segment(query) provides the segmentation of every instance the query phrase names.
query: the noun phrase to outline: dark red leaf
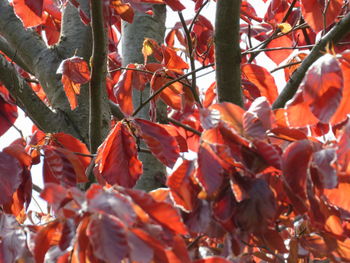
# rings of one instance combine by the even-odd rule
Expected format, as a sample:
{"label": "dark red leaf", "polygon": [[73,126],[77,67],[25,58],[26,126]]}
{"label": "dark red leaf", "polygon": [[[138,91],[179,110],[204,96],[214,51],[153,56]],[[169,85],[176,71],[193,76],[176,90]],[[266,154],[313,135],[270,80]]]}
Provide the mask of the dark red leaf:
{"label": "dark red leaf", "polygon": [[11,199],[13,194],[18,188],[22,182],[22,176],[23,170],[22,166],[18,160],[10,155],[0,151],[0,194],[1,192],[0,199],[0,204],[5,204],[12,200]]}
{"label": "dark red leaf", "polygon": [[265,180],[260,178],[251,180],[252,179],[240,178],[238,184],[243,191],[248,197],[239,202],[235,211],[234,219],[237,226],[244,231],[262,233],[266,231],[267,226],[271,223],[275,216],[276,212],[276,203],[273,192]]}
{"label": "dark red leaf", "polygon": [[128,231],[127,234],[128,244],[130,251],[130,259],[133,261],[141,263],[150,263],[153,258],[153,249],[146,243],[131,231]]}
{"label": "dark red leaf", "polygon": [[17,106],[13,104],[8,103],[3,97],[3,95],[4,94],[0,93],[0,136],[4,134],[8,129],[12,127],[18,116],[17,110]]}
{"label": "dark red leaf", "polygon": [[306,198],[307,200],[306,191],[306,181],[309,167],[313,151],[313,147],[310,141],[306,140],[293,142],[287,147],[282,156],[282,168],[284,176],[285,189],[288,196],[296,210],[300,213],[303,213],[307,211]]}
{"label": "dark red leaf", "polygon": [[198,167],[197,172],[195,175],[201,185],[206,193],[210,196],[216,192],[217,192],[223,181],[223,168],[220,160],[218,156],[213,151],[208,143],[201,143],[198,153]]}
{"label": "dark red leaf", "polygon": [[91,219],[87,228],[87,235],[92,245],[94,255],[101,260],[109,262],[119,262],[127,256],[129,252],[124,224],[116,217],[110,215],[102,214],[95,214]]}
{"label": "dark red leaf", "polygon": [[138,160],[135,140],[130,133],[127,127],[121,122],[119,122],[112,130],[98,150],[96,161],[99,171],[105,180],[111,185],[116,184],[127,187],[133,187],[141,174],[142,174],[142,163]]}
{"label": "dark red leaf", "polygon": [[124,189],[120,191],[122,191],[129,195],[137,205],[141,207],[151,217],[157,222],[164,227],[178,234],[187,235],[188,231],[176,209],[170,204],[165,202],[158,202],[153,199],[150,195],[142,191],[138,190]]}
{"label": "dark red leaf", "polygon": [[140,131],[140,135],[145,141],[147,145],[153,154],[163,163],[167,166],[171,168],[173,167],[179,156],[179,147],[175,138],[170,135],[167,130],[160,125],[149,121],[136,118],[138,119],[134,119],[134,123],[136,124]]}
{"label": "dark red leaf", "polygon": [[25,3],[30,9],[32,11],[39,17],[43,16],[42,15],[43,7],[43,0],[24,0]]}
{"label": "dark red leaf", "polygon": [[167,5],[174,11],[181,11],[186,8],[184,7],[186,6],[182,5],[182,3],[180,1],[176,0],[164,0]]}
{"label": "dark red leaf", "polygon": [[99,213],[103,213],[112,215],[119,218],[122,222],[128,226],[130,226],[134,224],[136,220],[136,214],[133,208],[133,205],[129,199],[119,193],[115,191],[106,191],[100,186],[95,185],[90,188],[86,194],[88,202],[88,208],[90,212]]}
{"label": "dark red leaf", "polygon": [[232,262],[222,257],[215,256],[213,257],[208,257],[206,258],[193,261],[193,263],[230,263]]}
{"label": "dark red leaf", "polygon": [[329,148],[327,149],[323,149],[314,153],[312,159],[312,163],[313,167],[317,170],[319,178],[324,188],[329,189],[335,188],[338,184],[338,178],[335,163],[337,160],[336,150],[333,148]]}
{"label": "dark red leaf", "polygon": [[[4,213],[0,213],[0,235],[1,239],[0,246],[0,262],[9,263],[15,262],[18,260],[22,259],[24,254],[29,252],[27,248],[27,244],[26,239],[27,239],[26,234],[24,230],[19,223],[18,223],[13,215],[9,215]],[[31,257],[30,260],[34,260]]]}
{"label": "dark red leaf", "polygon": [[[69,152],[61,148],[47,145],[43,147],[44,153],[44,163],[43,167],[44,181],[46,183],[55,183],[60,184],[64,186],[75,186],[77,182],[78,173],[85,173],[80,166],[72,163],[69,156],[67,156]],[[76,161],[78,162],[78,158]]]}
{"label": "dark red leaf", "polygon": [[342,99],[343,81],[343,74],[337,59],[333,56],[329,54],[325,54],[310,67],[305,76],[302,84],[303,96],[305,103],[308,103],[311,111],[320,121],[324,123],[328,122],[337,109]]}

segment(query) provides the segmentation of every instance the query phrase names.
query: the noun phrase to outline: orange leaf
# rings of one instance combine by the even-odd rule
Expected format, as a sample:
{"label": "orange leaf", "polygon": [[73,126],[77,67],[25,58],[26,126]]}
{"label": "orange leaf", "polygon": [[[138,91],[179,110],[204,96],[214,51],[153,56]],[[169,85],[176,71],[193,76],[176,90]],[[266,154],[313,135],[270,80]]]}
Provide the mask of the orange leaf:
{"label": "orange leaf", "polygon": [[134,15],[134,11],[130,4],[126,4],[124,3],[120,0],[114,0],[112,1],[111,2],[111,6],[122,19],[130,23],[134,22],[133,21]]}
{"label": "orange leaf", "polygon": [[241,66],[242,72],[242,76],[243,76],[249,81],[253,83],[259,90],[261,94],[261,96],[265,96],[268,100],[270,104],[273,104],[278,95],[277,87],[275,83],[275,81],[272,75],[263,67],[253,64],[245,64]]}
{"label": "orange leaf", "polygon": [[99,147],[96,159],[96,164],[98,164],[98,168],[104,179],[110,184],[118,184],[127,187],[133,187],[141,174],[142,174],[142,165],[137,156],[137,152],[135,140],[129,132],[128,128],[121,122],[118,122],[116,126],[111,131],[101,146]]}
{"label": "orange leaf", "polygon": [[14,10],[17,16],[22,20],[24,27],[32,27],[40,25],[42,22],[41,14],[39,17],[26,3],[26,0],[14,0],[13,2]]}

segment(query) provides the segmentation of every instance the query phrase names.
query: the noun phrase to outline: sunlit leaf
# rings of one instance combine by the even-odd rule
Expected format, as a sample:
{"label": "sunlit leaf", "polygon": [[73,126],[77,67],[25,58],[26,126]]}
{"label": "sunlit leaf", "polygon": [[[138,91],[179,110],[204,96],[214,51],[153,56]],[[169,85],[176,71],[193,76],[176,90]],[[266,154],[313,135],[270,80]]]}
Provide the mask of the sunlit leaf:
{"label": "sunlit leaf", "polygon": [[118,124],[114,127],[98,150],[96,161],[99,171],[107,182],[112,185],[117,184],[127,187],[133,187],[139,177],[142,173],[142,164],[138,159],[135,139],[133,138],[128,129],[122,122],[118,122]]}
{"label": "sunlit leaf", "polygon": [[64,90],[72,110],[76,108],[78,104],[76,95],[80,95],[80,86],[90,81],[90,71],[87,63],[82,57],[73,56],[73,57],[63,60],[57,70],[57,74],[62,74],[62,81]]}
{"label": "sunlit leaf", "polygon": [[175,163],[179,156],[179,147],[174,137],[169,134],[166,129],[159,125],[146,120],[140,119],[134,119],[135,124],[139,127],[141,136],[145,141],[147,145],[153,154],[163,163],[167,166],[171,168],[173,167]]}
{"label": "sunlit leaf", "polygon": [[278,95],[277,87],[274,79],[270,73],[263,67],[253,64],[245,64],[241,66],[242,72],[242,76],[257,86],[261,94],[261,96],[265,96],[270,104],[273,104]]}
{"label": "sunlit leaf", "polygon": [[[333,23],[342,10],[343,2],[342,0],[333,0],[328,2],[315,0],[301,0],[301,11],[305,20],[316,33],[326,28]],[[326,15],[324,20],[323,12],[327,4],[328,6],[326,10]],[[323,23],[325,19],[326,24]]]}

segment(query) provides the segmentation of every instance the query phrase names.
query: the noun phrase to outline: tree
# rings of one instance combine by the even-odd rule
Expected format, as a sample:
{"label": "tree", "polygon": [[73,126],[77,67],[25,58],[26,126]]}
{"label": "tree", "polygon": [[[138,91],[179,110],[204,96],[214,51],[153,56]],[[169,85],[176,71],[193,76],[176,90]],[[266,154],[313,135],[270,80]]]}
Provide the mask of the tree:
{"label": "tree", "polygon": [[[265,17],[259,17],[250,1],[218,0],[214,30],[213,24],[200,13],[209,1],[196,0],[194,18],[186,21],[181,12],[186,7],[178,0],[111,1],[73,0],[63,2],[23,0],[0,0],[0,135],[4,134],[17,118],[18,106],[34,121],[33,133],[28,140],[20,138],[0,152],[0,206],[0,262],[181,262],[350,262],[349,216],[350,210],[349,156],[350,70],[350,6],[347,1],[271,0]],[[273,75],[255,58],[264,52],[285,74],[286,85],[279,94]],[[48,212],[36,213],[37,223],[28,209],[34,189],[50,206]],[[198,72],[208,68],[215,69],[216,83],[198,90]],[[179,22],[164,35],[165,5],[179,13]],[[32,183],[31,167],[41,162],[42,155],[44,190]],[[194,161],[180,155],[191,150],[196,157]],[[122,58],[116,49],[122,35]],[[165,167],[174,169],[166,176]]]}

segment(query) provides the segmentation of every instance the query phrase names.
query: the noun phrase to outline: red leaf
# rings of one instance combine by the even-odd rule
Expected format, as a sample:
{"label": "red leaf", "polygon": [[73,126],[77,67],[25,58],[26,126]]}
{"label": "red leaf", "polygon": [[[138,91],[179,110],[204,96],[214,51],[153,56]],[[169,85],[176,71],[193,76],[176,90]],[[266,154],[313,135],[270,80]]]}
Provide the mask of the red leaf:
{"label": "red leaf", "polygon": [[[316,33],[324,29],[323,15],[323,11],[325,7],[325,1],[311,0],[301,0],[301,11],[303,16],[305,20]],[[326,14],[326,28],[333,23],[342,10],[343,0],[333,0],[329,2]]]}
{"label": "red leaf", "polygon": [[240,203],[239,201],[237,209],[233,217],[238,227],[245,231],[262,233],[266,231],[266,227],[270,224],[275,216],[276,212],[276,203],[273,192],[265,180],[260,178],[254,179],[239,178],[239,175],[235,178],[241,182],[237,182],[241,189],[247,194],[249,198],[245,198]]}
{"label": "red leaf", "polygon": [[348,182],[339,182],[337,188],[331,189],[324,189],[324,194],[330,204],[335,206],[344,211],[340,211],[345,213],[346,217],[348,217],[350,213],[350,197],[349,193],[350,189],[350,183]]}
{"label": "red leaf", "polygon": [[273,166],[278,169],[281,169],[282,164],[281,161],[281,150],[276,146],[272,144],[265,143],[264,141],[254,140],[254,142],[253,142],[257,152],[265,159],[268,164]]}
{"label": "red leaf", "polygon": [[[286,59],[292,54],[293,50],[291,49],[286,49],[282,50],[270,51],[265,52],[268,57],[274,62],[278,65]],[[284,36],[274,39],[270,42],[269,43],[266,48],[271,49],[269,48],[288,47],[293,47],[293,42],[290,37],[291,36],[285,35]]]}
{"label": "red leaf", "polygon": [[98,150],[96,161],[99,171],[105,180],[110,184],[118,184],[127,187],[133,187],[141,174],[142,174],[142,163],[138,160],[135,140],[130,133],[128,129],[122,122],[118,122],[116,126],[112,129],[110,133]]}
{"label": "red leaf", "polygon": [[168,133],[173,137],[174,137],[177,142],[179,147],[179,151],[182,152],[188,152],[188,146],[186,140],[181,134],[177,127],[176,127],[172,125],[162,124],[158,124],[160,125],[167,130]]}
{"label": "red leaf", "polygon": [[164,0],[167,5],[174,11],[181,11],[186,8],[184,7],[186,6],[182,5],[182,3],[180,1],[176,0]]}
{"label": "red leaf", "polygon": [[147,145],[153,154],[163,163],[167,166],[171,168],[173,167],[179,156],[179,147],[174,137],[169,134],[167,130],[160,125],[149,121],[136,118],[138,119],[134,119],[134,123],[139,127],[141,137],[144,139]]}
{"label": "red leaf", "polygon": [[203,101],[203,107],[208,107],[212,104],[216,97],[216,91],[215,93],[216,87],[216,82],[213,82],[208,88],[205,93],[205,97]]}
{"label": "red leaf", "polygon": [[127,256],[129,252],[124,225],[118,218],[110,215],[103,214],[99,214],[92,217],[87,228],[87,235],[92,243],[93,251],[94,255],[101,260],[109,262],[119,262]]}
{"label": "red leaf", "polygon": [[198,167],[197,171],[196,176],[199,182],[204,189],[206,193],[210,196],[216,192],[222,184],[223,180],[223,168],[220,160],[218,156],[213,151],[208,143],[201,143],[198,153]]}
{"label": "red leaf", "polygon": [[[175,109],[176,110],[182,110],[183,106],[182,96],[184,92],[183,90],[183,86],[180,82],[176,82],[163,89],[162,91],[159,95],[160,98],[169,106]],[[154,75],[151,80],[150,84],[153,91],[157,91],[160,89],[169,82],[169,80],[163,73],[162,76],[160,76]]]}
{"label": "red leaf", "polygon": [[24,0],[25,3],[30,9],[32,11],[39,17],[43,16],[42,15],[43,7],[43,0]]}
{"label": "red leaf", "polygon": [[123,3],[123,1],[119,0],[114,0],[110,2],[111,7],[113,8],[118,15],[120,15],[121,19],[122,19],[130,23],[134,22],[133,21],[134,15],[134,11],[132,7],[128,4]]}
{"label": "red leaf", "polygon": [[6,100],[3,99],[3,95],[4,94],[0,93],[0,136],[4,134],[8,129],[12,127],[18,116],[17,111],[17,106],[13,104],[7,103]]}
{"label": "red leaf", "polygon": [[65,93],[70,104],[72,111],[77,107],[77,100],[76,95],[80,94],[80,88],[81,84],[84,84],[90,81],[90,71],[87,62],[82,59],[84,58],[74,56],[73,57],[63,60],[57,70],[57,74],[62,74],[62,79],[61,79]]}
{"label": "red leaf", "polygon": [[22,182],[22,175],[23,169],[19,161],[15,158],[3,152],[0,152],[0,194],[1,192],[0,199],[0,205],[10,202],[13,194],[15,192]]}
{"label": "red leaf", "polygon": [[342,98],[343,80],[343,75],[337,59],[333,56],[329,54],[325,54],[312,65],[307,72],[302,84],[302,86],[304,101],[309,104],[310,109],[315,116],[322,122],[328,122],[337,109]]}
{"label": "red leaf", "polygon": [[[133,105],[132,98],[133,90],[132,92],[133,84],[133,70],[125,70],[120,77],[118,82],[114,88],[113,88],[117,101],[120,106],[121,109],[125,114],[130,115],[132,114],[134,110]],[[126,68],[134,69],[136,68],[134,64],[129,64]]]}
{"label": "red leaf", "polygon": [[323,188],[330,189],[335,188],[338,184],[338,179],[337,172],[335,167],[335,163],[337,160],[336,150],[333,148],[329,148],[327,149],[323,149],[314,153],[312,159],[312,163],[313,167],[317,170],[319,178],[322,184]]}
{"label": "red leaf", "polygon": [[270,3],[270,4],[265,15],[264,20],[272,24],[276,24],[281,23],[283,18],[284,18],[286,12],[288,11],[289,5],[287,0],[272,0]]}
{"label": "red leaf", "polygon": [[12,156],[16,158],[23,166],[29,167],[32,163],[32,157],[27,153],[25,149],[26,143],[24,139],[22,138],[15,140],[11,145],[3,149],[3,152],[7,153],[7,154]]}
{"label": "red leaf", "polygon": [[258,138],[258,137],[262,138],[266,137],[266,131],[272,127],[274,120],[270,104],[267,101],[266,97],[260,97],[255,99],[251,105],[248,111],[244,113],[243,118],[243,124],[246,134],[254,138]]}
{"label": "red leaf", "polygon": [[48,204],[57,206],[58,208],[61,204],[61,203],[66,197],[68,193],[68,190],[64,187],[58,184],[51,183],[47,183],[45,186],[45,187],[41,193],[40,192],[40,197],[46,201],[47,201]]}
{"label": "red leaf", "polygon": [[189,67],[187,63],[183,61],[183,60],[180,56],[176,54],[176,51],[168,47],[164,46],[162,46],[162,49],[163,59],[162,63],[166,69],[171,70],[177,73],[182,74],[184,69],[188,69]]}
{"label": "red leaf", "polygon": [[[337,109],[330,121],[331,121],[332,124],[338,124],[343,121],[347,118],[347,114],[350,113],[350,104],[348,100],[350,96],[350,62],[344,59],[339,60],[341,61],[341,67],[343,79],[343,89],[342,98],[338,108]],[[343,53],[343,57],[345,58],[346,56],[350,54],[350,52],[348,51],[347,51]]]}
{"label": "red leaf", "polygon": [[153,249],[148,245],[141,239],[131,231],[128,231],[127,234],[128,243],[130,251],[130,259],[133,261],[141,263],[148,263],[152,261],[153,257]]}
{"label": "red leaf", "polygon": [[226,259],[222,257],[214,256],[215,257],[210,257],[206,258],[193,261],[193,263],[231,263],[231,261],[227,260]]}
{"label": "red leaf", "polygon": [[[46,183],[50,183],[48,182],[60,184],[67,187],[71,186],[75,186],[77,182],[77,173],[85,173],[81,169],[81,167],[78,167],[70,161],[70,157],[66,156],[69,152],[64,150],[57,147],[47,145],[43,147],[44,155],[44,163],[43,167],[44,181]],[[83,175],[79,175],[82,177]]]}
{"label": "red leaf", "polygon": [[[42,23],[42,21],[41,16],[39,16],[25,3],[29,0],[14,0],[13,2],[14,10],[17,16],[22,20],[24,27],[33,27],[37,26]],[[32,3],[36,2],[36,0],[31,0],[31,4]]]}
{"label": "red leaf", "polygon": [[170,190],[171,196],[173,197],[175,204],[181,208],[186,211],[192,211],[196,198],[197,191],[195,191],[191,180],[191,176],[193,175],[194,169],[194,165],[192,161],[184,160],[182,164],[170,175],[169,175],[167,179],[167,183],[166,183]]}
{"label": "red leaf", "polygon": [[263,67],[253,64],[245,64],[241,66],[242,74],[245,78],[251,82],[260,90],[261,96],[265,96],[270,104],[273,104],[278,95],[277,87],[275,83],[275,81],[271,74]]}
{"label": "red leaf", "polygon": [[219,111],[220,115],[220,120],[222,120],[229,123],[237,132],[237,133],[242,134],[244,133],[243,124],[243,114],[246,112],[242,108],[234,104],[227,102],[222,102],[224,103],[215,104],[210,106],[209,109]]}
{"label": "red leaf", "polygon": [[176,209],[170,204],[165,202],[158,202],[153,199],[150,195],[142,191],[138,190],[126,189],[122,189],[121,192],[124,192],[132,198],[134,202],[144,210],[151,217],[157,222],[161,225],[165,227],[175,233],[184,235],[188,234],[188,231]]}
{"label": "red leaf", "polygon": [[59,221],[55,221],[50,223],[44,227],[37,233],[35,237],[35,241],[34,254],[36,262],[39,263],[44,262],[45,255],[51,246],[58,245],[59,242],[62,234],[62,225]]}
{"label": "red leaf", "polygon": [[128,226],[130,226],[136,223],[136,214],[133,208],[133,203],[127,198],[116,191],[105,191],[102,187],[97,185],[92,185],[94,186],[90,187],[86,195],[88,202],[88,211],[95,213],[102,213],[112,215],[119,218],[122,222]]}
{"label": "red leaf", "polygon": [[285,184],[285,189],[289,198],[297,211],[300,213],[303,213],[307,211],[307,207],[305,201],[307,199],[306,192],[306,182],[308,171],[309,166],[313,151],[313,147],[310,141],[306,140],[302,140],[290,144],[286,149],[282,156],[282,168],[284,176]]}
{"label": "red leaf", "polygon": [[287,103],[286,108],[286,113],[288,120],[288,124],[292,127],[304,127],[308,125],[314,125],[318,123],[319,121],[317,117],[312,113],[308,103],[304,100],[301,88],[295,95],[291,101]]}
{"label": "red leaf", "polygon": [[[91,157],[86,157],[91,154],[90,153],[86,145],[76,138],[68,134],[62,133],[51,134],[51,145],[53,145],[68,150],[73,153],[78,157],[84,168],[85,169],[87,168],[90,163],[91,159]],[[84,155],[88,155],[86,156],[82,156]]]}

